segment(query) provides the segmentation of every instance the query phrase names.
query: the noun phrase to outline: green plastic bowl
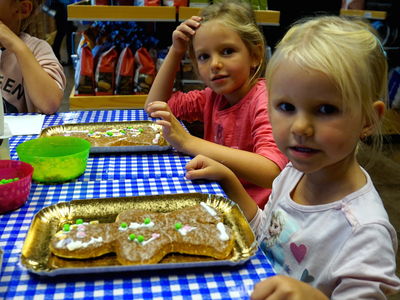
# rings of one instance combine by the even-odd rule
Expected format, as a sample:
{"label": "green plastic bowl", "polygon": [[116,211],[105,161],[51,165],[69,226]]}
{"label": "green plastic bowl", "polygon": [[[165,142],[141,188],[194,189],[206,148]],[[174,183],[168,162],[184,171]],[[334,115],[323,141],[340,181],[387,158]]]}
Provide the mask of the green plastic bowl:
{"label": "green plastic bowl", "polygon": [[45,183],[55,183],[68,181],[76,178],[83,174],[86,168],[88,158],[90,149],[90,143],[83,139],[74,137],[62,136],[51,136],[47,137],[43,137],[27,141],[17,146],[16,151],[21,161],[31,164],[34,169],[32,177],[34,181]]}

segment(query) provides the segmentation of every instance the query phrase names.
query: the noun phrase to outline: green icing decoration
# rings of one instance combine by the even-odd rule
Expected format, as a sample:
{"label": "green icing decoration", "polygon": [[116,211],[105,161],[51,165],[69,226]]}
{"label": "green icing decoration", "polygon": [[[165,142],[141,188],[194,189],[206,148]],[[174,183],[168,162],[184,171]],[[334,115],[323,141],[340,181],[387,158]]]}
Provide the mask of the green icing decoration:
{"label": "green icing decoration", "polygon": [[113,134],[114,133],[110,132],[105,133],[109,136],[113,136]]}
{"label": "green icing decoration", "polygon": [[149,219],[148,217],[144,219],[144,224],[149,224],[151,222],[150,217]]}
{"label": "green icing decoration", "polygon": [[136,237],[136,235],[132,233],[132,234],[129,235],[129,240],[133,241]]}
{"label": "green icing decoration", "polygon": [[120,227],[125,229],[126,228],[128,227],[127,224],[128,223],[122,222],[120,226]]}
{"label": "green icing decoration", "polygon": [[120,133],[121,133],[125,134],[126,132],[126,131],[122,129],[121,131],[120,129]]}
{"label": "green icing decoration", "polygon": [[178,222],[176,223],[175,224],[175,229],[178,230],[182,228],[182,223]]}
{"label": "green icing decoration", "polygon": [[83,224],[83,219],[77,219],[76,222],[76,224]]}
{"label": "green icing decoration", "polygon": [[140,234],[137,238],[138,242],[140,242],[140,243],[144,241],[144,237],[141,235]]}
{"label": "green icing decoration", "polygon": [[68,224],[64,224],[63,227],[63,231],[67,231],[66,232],[70,231],[70,225]]}
{"label": "green icing decoration", "polygon": [[141,134],[144,130],[143,128],[139,128],[138,130]]}

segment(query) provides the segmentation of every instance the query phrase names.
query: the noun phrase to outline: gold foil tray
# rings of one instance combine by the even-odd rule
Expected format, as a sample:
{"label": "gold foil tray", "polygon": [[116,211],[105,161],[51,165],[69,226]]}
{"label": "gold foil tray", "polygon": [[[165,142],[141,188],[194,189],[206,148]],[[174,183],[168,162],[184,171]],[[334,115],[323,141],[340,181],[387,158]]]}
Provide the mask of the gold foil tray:
{"label": "gold foil tray", "polygon": [[[110,198],[79,200],[73,200],[69,202],[63,202],[43,208],[35,215],[22,248],[21,262],[30,272],[46,276],[52,276],[72,274],[154,270],[201,267],[232,266],[243,264],[253,256],[257,249],[257,245],[254,234],[238,205],[226,198],[212,194],[188,193],[186,194],[176,194],[145,196]],[[231,254],[227,259],[221,260],[205,257],[175,254],[167,255],[159,264],[135,265],[120,265],[112,254],[93,259],[82,260],[66,259],[54,256],[49,249],[49,244],[52,236],[66,223],[73,223],[76,219],[80,218],[87,222],[97,220],[101,223],[109,223],[114,222],[117,215],[124,210],[133,209],[143,209],[158,212],[167,212],[195,205],[204,202],[223,213],[224,223],[231,228],[234,234],[235,243]]]}
{"label": "gold foil tray", "polygon": [[[100,139],[91,138],[84,133],[91,131],[117,130],[124,129],[129,127],[138,129],[143,127],[154,126],[162,132],[162,126],[150,121],[132,121],[128,122],[110,122],[88,123],[70,124],[51,126],[44,128],[41,132],[40,137],[44,137],[58,135],[76,136],[88,140],[92,145],[90,151],[92,153],[130,152],[141,152],[164,151],[169,150],[171,146],[162,136],[157,144],[147,144],[139,142],[132,142],[136,139],[134,138],[128,143],[125,138],[111,137],[107,137]],[[80,133],[83,136],[79,136]]]}

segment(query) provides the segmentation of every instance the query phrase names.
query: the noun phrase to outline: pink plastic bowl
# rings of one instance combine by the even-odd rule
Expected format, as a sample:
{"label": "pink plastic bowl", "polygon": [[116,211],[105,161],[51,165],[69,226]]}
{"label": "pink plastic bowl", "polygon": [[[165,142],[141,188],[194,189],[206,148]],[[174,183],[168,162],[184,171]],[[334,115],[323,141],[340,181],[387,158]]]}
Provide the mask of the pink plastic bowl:
{"label": "pink plastic bowl", "polygon": [[4,184],[0,184],[0,213],[4,213],[9,211],[14,210],[20,207],[25,203],[28,198],[30,192],[32,176],[33,172],[33,167],[29,164],[21,161],[13,160],[0,160],[0,179],[6,179],[19,178],[19,180]]}

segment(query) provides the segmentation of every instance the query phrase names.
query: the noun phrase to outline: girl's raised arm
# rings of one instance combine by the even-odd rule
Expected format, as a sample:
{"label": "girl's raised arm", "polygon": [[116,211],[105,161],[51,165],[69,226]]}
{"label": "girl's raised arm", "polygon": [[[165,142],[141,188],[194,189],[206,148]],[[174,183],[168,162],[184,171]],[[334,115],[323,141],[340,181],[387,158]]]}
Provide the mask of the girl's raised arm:
{"label": "girl's raised arm", "polygon": [[173,32],[172,37],[173,42],[165,59],[158,72],[147,97],[145,104],[146,111],[149,103],[156,101],[162,101],[167,102],[171,95],[175,79],[175,75],[179,68],[180,63],[186,52],[191,37],[195,34],[195,30],[199,27],[201,18],[197,16],[193,16],[179,25]]}

